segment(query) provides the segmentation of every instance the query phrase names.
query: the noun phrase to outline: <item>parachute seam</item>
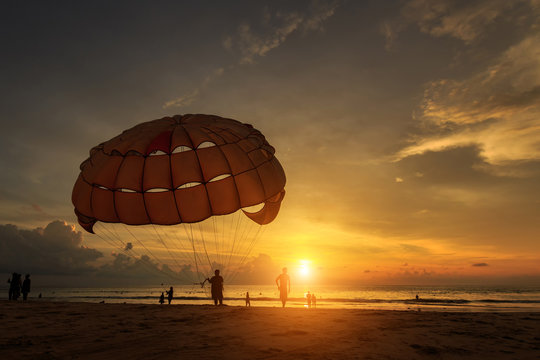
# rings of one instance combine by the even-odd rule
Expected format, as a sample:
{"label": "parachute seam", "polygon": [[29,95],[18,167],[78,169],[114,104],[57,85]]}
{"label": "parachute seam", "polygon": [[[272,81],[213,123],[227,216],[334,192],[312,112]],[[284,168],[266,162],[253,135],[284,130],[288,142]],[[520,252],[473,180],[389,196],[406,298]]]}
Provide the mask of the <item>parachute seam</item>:
{"label": "parachute seam", "polygon": [[[269,198],[266,194],[265,188],[260,175],[257,169],[257,167],[249,156],[247,156],[248,159],[252,166],[253,167],[249,170],[244,171],[238,174],[233,176],[235,183],[235,187],[236,185],[236,176],[247,172],[251,170],[255,170],[256,173],[264,193],[265,197],[266,197],[268,197],[264,200],[265,203]],[[259,166],[267,162],[270,162],[274,156],[272,154],[272,157],[266,161],[260,164]],[[247,154],[252,151],[254,151],[258,149],[260,149],[260,147],[257,148],[246,153]],[[226,128],[222,131],[228,132],[230,133]],[[237,187],[237,192],[239,195],[238,189]],[[222,152],[225,157],[227,156]],[[221,137],[219,134],[215,134],[217,135]],[[227,157],[227,161],[228,163],[228,161]],[[230,163],[229,166],[230,168]]]}
{"label": "parachute seam", "polygon": [[[212,215],[210,216],[215,215],[214,212],[208,193],[208,189],[206,187],[206,181],[204,184],[207,201],[210,208],[211,214]],[[193,150],[195,153],[199,167],[199,171],[202,179],[204,180],[204,175],[202,169],[201,163],[197,151]],[[183,128],[186,133],[187,137],[189,140],[193,149],[194,143],[190,133],[188,131],[183,124],[180,124]],[[207,218],[210,217],[209,215]]]}
{"label": "parachute seam", "polygon": [[141,189],[143,200],[143,206],[148,219],[148,223],[146,224],[151,224],[152,222],[152,220],[149,214],[146,203],[145,192],[143,191],[144,187],[144,179],[146,163],[147,157],[144,157],[142,170],[141,179]]}
{"label": "parachute seam", "polygon": [[[112,191],[113,195],[113,209],[115,213],[117,219],[120,220],[116,207],[116,191],[109,189],[109,191]],[[123,164],[126,158],[126,157],[123,156],[120,165],[117,169],[113,183],[116,188],[116,183],[118,176],[119,171]]]}
{"label": "parachute seam", "polygon": [[180,223],[183,223],[178,206],[174,185],[172,170],[172,143],[173,135],[176,130],[178,126],[178,124],[176,124],[174,128],[171,132],[170,138],[169,149],[169,155],[168,153],[169,161],[169,170],[171,185],[172,190],[171,191],[173,195],[174,199],[175,206]]}
{"label": "parachute seam", "polygon": [[[221,145],[216,145],[226,162],[230,174],[232,175],[232,169],[229,161],[227,157],[221,148]],[[240,198],[240,192],[238,191],[238,187],[236,183],[235,177],[233,174],[233,181],[237,195],[238,201],[240,206],[239,209],[241,209]],[[210,131],[223,139],[219,134],[215,133],[213,130],[209,129],[208,130]],[[237,208],[236,212],[238,210]]]}

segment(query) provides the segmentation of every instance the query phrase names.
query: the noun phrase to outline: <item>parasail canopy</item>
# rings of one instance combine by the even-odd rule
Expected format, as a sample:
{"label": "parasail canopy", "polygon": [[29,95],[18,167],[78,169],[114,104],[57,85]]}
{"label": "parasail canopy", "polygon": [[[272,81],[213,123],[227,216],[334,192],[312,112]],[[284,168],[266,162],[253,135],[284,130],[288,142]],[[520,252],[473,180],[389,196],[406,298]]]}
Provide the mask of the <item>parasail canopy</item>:
{"label": "parasail canopy", "polygon": [[[87,231],[92,233],[96,222],[142,225],[146,224],[169,225],[200,222],[212,216],[231,214],[242,208],[248,218],[261,225],[270,223],[277,215],[285,192],[284,188],[286,179],[282,166],[274,155],[275,151],[262,134],[251,125],[213,115],[189,114],[162,118],[137,125],[90,150],[90,157],[80,165],[81,172],[73,188],[72,199],[80,225]],[[243,209],[261,205],[259,211],[251,212]]]}

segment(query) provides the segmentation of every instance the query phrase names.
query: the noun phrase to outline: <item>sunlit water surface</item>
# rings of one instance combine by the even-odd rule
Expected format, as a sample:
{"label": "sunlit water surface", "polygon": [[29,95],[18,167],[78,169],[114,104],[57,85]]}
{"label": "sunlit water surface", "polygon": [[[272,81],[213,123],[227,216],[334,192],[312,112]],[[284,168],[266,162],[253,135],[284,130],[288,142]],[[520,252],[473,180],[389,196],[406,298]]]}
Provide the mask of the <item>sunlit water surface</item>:
{"label": "sunlit water surface", "polygon": [[[293,286],[286,307],[307,307],[306,295],[307,291],[316,295],[316,308],[349,308],[360,309],[433,311],[540,311],[540,287],[517,287],[459,286],[445,287],[427,286],[423,287],[413,286],[332,287],[312,286]],[[168,285],[160,287],[98,288],[32,288],[30,301],[62,301],[158,304],[160,294],[168,289]],[[235,306],[245,306],[246,291],[250,294],[251,306],[280,307],[279,293],[276,286],[238,285],[227,285],[224,292],[224,304]],[[174,289],[174,297],[173,304],[212,304],[208,287],[202,288],[198,285],[176,285]],[[41,292],[42,298],[38,298]]]}

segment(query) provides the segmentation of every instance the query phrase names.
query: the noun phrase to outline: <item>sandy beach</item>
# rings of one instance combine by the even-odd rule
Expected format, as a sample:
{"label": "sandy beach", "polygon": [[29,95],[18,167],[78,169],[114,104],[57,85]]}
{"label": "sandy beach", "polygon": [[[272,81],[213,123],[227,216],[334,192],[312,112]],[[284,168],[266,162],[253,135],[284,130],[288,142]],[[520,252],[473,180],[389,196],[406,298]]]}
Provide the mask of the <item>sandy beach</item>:
{"label": "sandy beach", "polygon": [[172,305],[147,305],[45,302],[11,303],[3,300],[0,304],[0,358],[37,359],[315,359],[538,359],[540,355],[540,313],[476,313],[377,311],[356,310],[280,308]]}

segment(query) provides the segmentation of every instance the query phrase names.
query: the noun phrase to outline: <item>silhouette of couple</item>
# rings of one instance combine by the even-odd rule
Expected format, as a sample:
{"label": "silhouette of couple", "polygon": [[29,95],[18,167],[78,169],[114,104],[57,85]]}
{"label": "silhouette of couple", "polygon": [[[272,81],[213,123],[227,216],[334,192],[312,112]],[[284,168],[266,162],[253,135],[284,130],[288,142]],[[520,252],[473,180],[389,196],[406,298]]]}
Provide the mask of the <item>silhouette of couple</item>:
{"label": "silhouette of couple", "polygon": [[[167,295],[168,304],[171,304],[172,298],[173,300],[174,291],[172,285],[169,290],[165,292]],[[165,296],[163,291],[162,292],[159,299],[159,303],[162,304],[163,304],[165,300]]]}
{"label": "silhouette of couple", "polygon": [[17,301],[19,297],[22,292],[24,302],[25,300],[26,302],[30,288],[31,283],[29,274],[26,275],[24,281],[21,280],[22,275],[14,272],[8,282],[10,284],[9,288],[9,292],[8,299],[11,300]]}

